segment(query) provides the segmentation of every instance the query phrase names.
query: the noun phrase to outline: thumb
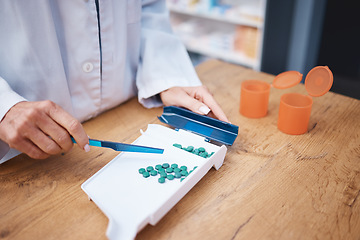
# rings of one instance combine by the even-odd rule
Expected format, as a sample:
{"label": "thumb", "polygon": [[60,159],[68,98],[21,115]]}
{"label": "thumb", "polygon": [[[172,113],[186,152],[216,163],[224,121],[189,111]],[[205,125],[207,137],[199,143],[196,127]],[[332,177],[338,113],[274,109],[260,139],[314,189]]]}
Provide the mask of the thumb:
{"label": "thumb", "polygon": [[211,110],[208,105],[198,100],[186,91],[186,88],[176,87],[167,90],[161,93],[160,96],[165,106],[170,106],[172,105],[186,108],[196,113],[203,115],[207,115]]}
{"label": "thumb", "polygon": [[188,95],[187,95],[185,96],[184,97],[183,102],[184,107],[192,111],[202,115],[207,115],[211,110],[207,105],[200,101]]}

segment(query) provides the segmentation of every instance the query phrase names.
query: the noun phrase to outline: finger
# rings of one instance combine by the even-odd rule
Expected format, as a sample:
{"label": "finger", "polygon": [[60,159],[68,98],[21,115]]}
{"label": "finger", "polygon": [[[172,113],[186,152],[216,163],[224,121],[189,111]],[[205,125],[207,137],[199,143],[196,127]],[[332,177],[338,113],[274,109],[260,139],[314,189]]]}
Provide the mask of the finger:
{"label": "finger", "polygon": [[202,115],[207,115],[210,111],[210,110],[205,104],[198,100],[194,98],[194,96],[189,95],[187,92],[183,91],[182,91],[178,93],[172,100],[173,105],[184,107],[192,111]]}
{"label": "finger", "polygon": [[30,157],[34,159],[44,159],[50,156],[50,155],[44,152],[34,144],[34,143],[27,139],[23,138],[21,138],[14,144],[10,145],[11,148],[14,148],[24,153]]}
{"label": "finger", "polygon": [[[22,119],[17,125],[17,129],[12,129],[13,126],[7,126],[11,129],[8,133],[7,141],[11,147],[15,148],[20,151],[23,151],[30,156],[34,158],[44,158],[51,154],[56,154],[61,152],[61,148],[53,141],[39,129],[33,121],[27,119],[27,120]],[[37,111],[38,119],[42,119],[46,118],[46,114],[42,114]],[[21,143],[25,143],[26,145],[25,151]],[[31,148],[29,144],[29,143],[31,143]]]}
{"label": "finger", "polygon": [[46,115],[38,120],[37,125],[40,130],[46,135],[50,137],[49,139],[50,139],[56,143],[60,149],[59,151],[63,152],[67,152],[68,151],[72,148],[73,144],[70,137],[69,133],[61,126],[48,116]]}
{"label": "finger", "polygon": [[175,87],[167,90],[161,93],[161,97],[164,104],[168,106],[172,105],[184,107],[190,110],[199,114],[207,115],[211,109],[216,118],[223,121],[229,122],[226,116],[205,86],[201,86],[199,87]]}
{"label": "finger", "polygon": [[[229,122],[229,121],[226,116],[222,109],[215,100],[212,95],[207,89],[204,85],[200,87],[187,89],[188,92],[196,99],[197,99],[202,102],[205,106],[209,107],[211,111],[215,116],[217,118],[222,121]],[[205,110],[205,108],[204,108],[200,110]]]}
{"label": "finger", "polygon": [[53,119],[61,126],[72,136],[73,136],[77,143],[79,147],[85,150],[85,151],[89,151],[90,149],[89,144],[89,140],[88,136],[83,128],[81,124],[78,120],[74,118],[68,113],[59,106],[50,102],[50,103],[47,104],[53,104],[48,113],[51,118]]}
{"label": "finger", "polygon": [[218,119],[222,121],[229,122],[229,121],[222,109],[215,100],[210,93],[204,93],[203,97],[202,98],[203,102],[210,108],[212,112]]}
{"label": "finger", "polygon": [[36,127],[29,127],[26,132],[23,133],[23,138],[30,140],[30,141],[45,153],[50,155],[54,155],[62,152],[62,150],[57,143],[52,140],[54,139],[52,139],[38,128]]}

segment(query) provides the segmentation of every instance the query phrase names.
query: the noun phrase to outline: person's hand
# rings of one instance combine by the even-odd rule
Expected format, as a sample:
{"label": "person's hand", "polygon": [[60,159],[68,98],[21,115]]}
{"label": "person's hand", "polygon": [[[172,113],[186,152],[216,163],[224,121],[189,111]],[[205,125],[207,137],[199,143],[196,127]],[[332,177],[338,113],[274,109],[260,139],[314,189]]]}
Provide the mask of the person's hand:
{"label": "person's hand", "polygon": [[173,105],[175,106],[184,107],[192,111],[203,115],[207,115],[211,111],[215,117],[222,121],[229,122],[225,114],[221,108],[217,103],[211,94],[205,86],[201,86],[197,87],[174,87],[164,91],[160,93],[161,100],[165,106],[169,106]]}
{"label": "person's hand", "polygon": [[88,137],[79,121],[73,117],[58,105],[50,101],[40,101],[38,102],[20,102],[14,105],[6,114],[0,123],[0,139],[8,144],[12,148],[14,148],[26,154],[32,158],[39,159],[43,159],[49,156],[69,151],[74,146],[70,137],[73,136],[79,147],[86,151],[90,150]]}

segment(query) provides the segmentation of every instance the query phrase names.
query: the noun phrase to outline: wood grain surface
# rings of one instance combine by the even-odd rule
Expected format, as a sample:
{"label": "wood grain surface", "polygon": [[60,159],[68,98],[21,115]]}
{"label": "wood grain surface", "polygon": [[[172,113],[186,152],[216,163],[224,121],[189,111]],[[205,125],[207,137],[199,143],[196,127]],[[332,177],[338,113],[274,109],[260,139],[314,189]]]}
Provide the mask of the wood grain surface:
{"label": "wood grain surface", "polygon": [[[239,134],[233,146],[229,147],[224,164],[218,171],[211,169],[205,177],[155,226],[148,225],[137,234],[138,239],[360,239],[360,101],[330,92],[324,96],[314,99],[308,132],[298,136],[287,135],[277,130],[277,118],[280,96],[288,92],[306,93],[303,84],[284,90],[271,89],[268,116],[258,119],[249,119],[239,114],[240,88],[241,81],[249,79],[259,79],[271,83],[274,76],[212,59],[196,68],[203,83],[207,86],[223,109],[232,123],[239,126]],[[20,155],[0,165],[0,239],[106,239],[107,218],[80,188],[81,184],[94,174],[115,157],[118,153],[112,150],[93,147],[88,154],[75,147],[70,152],[44,160],[36,160]],[[144,109],[135,98],[85,123],[84,127],[90,137],[130,143],[140,136],[140,129],[145,129],[149,123],[161,124],[157,118],[162,112],[162,108]]]}

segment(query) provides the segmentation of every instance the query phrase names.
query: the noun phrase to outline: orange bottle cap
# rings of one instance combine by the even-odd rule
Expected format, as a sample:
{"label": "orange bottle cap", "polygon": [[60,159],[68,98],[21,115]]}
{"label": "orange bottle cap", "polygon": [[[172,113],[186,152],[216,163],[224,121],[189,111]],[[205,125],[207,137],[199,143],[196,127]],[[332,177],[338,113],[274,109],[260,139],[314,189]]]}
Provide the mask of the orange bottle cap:
{"label": "orange bottle cap", "polygon": [[330,69],[326,66],[317,66],[310,70],[305,79],[305,87],[310,96],[317,97],[321,96],[328,92],[332,86],[333,82],[333,75]]}
{"label": "orange bottle cap", "polygon": [[284,89],[292,87],[300,83],[303,75],[297,71],[285,71],[287,72],[283,72],[277,75],[273,81],[272,86],[278,89]]}

